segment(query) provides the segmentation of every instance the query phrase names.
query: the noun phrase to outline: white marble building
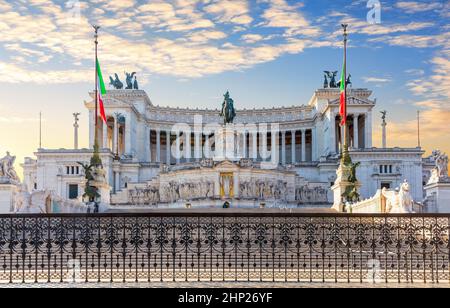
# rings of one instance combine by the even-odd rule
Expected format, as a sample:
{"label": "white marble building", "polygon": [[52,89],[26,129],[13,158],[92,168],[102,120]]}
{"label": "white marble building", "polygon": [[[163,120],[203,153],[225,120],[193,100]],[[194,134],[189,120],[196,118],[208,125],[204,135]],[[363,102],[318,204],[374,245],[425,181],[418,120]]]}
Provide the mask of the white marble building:
{"label": "white marble building", "polygon": [[[223,168],[224,161],[215,159],[210,152],[215,150],[214,134],[220,132],[222,120],[217,110],[170,108],[155,106],[145,92],[140,90],[110,90],[107,95],[105,105],[108,120],[106,126],[99,119],[98,132],[101,155],[111,190],[111,204],[123,208],[132,208],[138,204],[142,207],[164,203],[168,206],[189,203],[208,205],[222,204],[225,198],[238,206],[257,206],[264,201],[304,207],[330,207],[333,202],[331,188],[336,178],[342,131],[339,125],[339,89],[318,89],[306,105],[268,109],[240,110],[238,100],[236,104],[237,113],[234,123],[236,130],[235,158],[229,160],[228,171]],[[423,188],[434,166],[432,162],[422,158],[424,151],[420,148],[373,148],[373,110],[377,101],[371,99],[372,91],[365,89],[350,89],[348,93],[349,133],[352,159],[362,164],[358,171],[358,177],[362,185],[361,194],[363,198],[371,198],[381,187],[396,188],[405,180],[409,181],[414,199],[421,202],[424,196]],[[34,189],[51,189],[63,198],[78,199],[83,192],[84,178],[78,162],[88,162],[92,153],[90,149],[74,150],[58,150],[40,149],[35,153],[36,159],[27,158],[23,165],[25,183],[30,191]],[[84,103],[90,114],[90,147],[93,148],[95,131],[94,101]],[[181,196],[180,189],[197,187],[195,181],[204,183],[192,197]],[[169,183],[177,196],[165,199],[160,195]],[[257,181],[258,176],[266,181],[246,187],[248,180]],[[272,133],[263,130],[265,124],[278,129]],[[272,161],[276,164],[268,171],[263,161]],[[203,191],[211,183],[214,187],[209,195]],[[224,190],[224,185],[228,185],[229,175],[233,180],[232,185]],[[175,124],[182,124],[179,130]],[[285,197],[280,198],[280,193],[284,193]],[[276,178],[279,182],[269,182]]]}

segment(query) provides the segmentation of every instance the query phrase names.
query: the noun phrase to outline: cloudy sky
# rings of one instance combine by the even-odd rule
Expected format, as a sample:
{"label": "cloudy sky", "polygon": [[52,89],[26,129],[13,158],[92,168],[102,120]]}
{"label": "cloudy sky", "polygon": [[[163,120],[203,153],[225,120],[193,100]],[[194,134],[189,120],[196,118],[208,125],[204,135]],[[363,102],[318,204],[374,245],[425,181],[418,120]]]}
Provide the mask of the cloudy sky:
{"label": "cloudy sky", "polygon": [[[371,24],[367,20],[369,0],[164,0],[0,0],[0,152],[11,150],[22,162],[24,156],[31,156],[38,146],[38,115],[41,110],[44,118],[43,145],[48,148],[70,148],[73,144],[72,112],[82,112],[81,145],[88,146],[87,118],[83,103],[94,83],[92,23],[101,24],[99,53],[104,75],[136,70],[142,88],[146,90],[155,105],[217,108],[221,103],[221,95],[229,88],[238,108],[285,106],[306,104],[313,93],[323,82],[323,70],[340,70],[342,61],[341,22],[350,23],[349,71],[352,75],[354,87],[372,88],[378,103],[377,111],[388,110],[389,146],[416,146],[416,111],[422,110],[423,144],[427,150],[440,148],[450,153],[450,3],[445,0],[409,1],[381,1],[381,24]],[[379,145],[379,114],[375,112],[375,145]]]}

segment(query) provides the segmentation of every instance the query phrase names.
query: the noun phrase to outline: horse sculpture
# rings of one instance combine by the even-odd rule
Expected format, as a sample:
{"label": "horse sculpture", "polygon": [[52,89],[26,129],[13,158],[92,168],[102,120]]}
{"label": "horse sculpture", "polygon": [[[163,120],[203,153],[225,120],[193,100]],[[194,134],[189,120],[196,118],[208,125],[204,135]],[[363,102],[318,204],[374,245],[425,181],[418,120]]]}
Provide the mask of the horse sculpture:
{"label": "horse sculpture", "polygon": [[224,101],[222,105],[222,109],[220,115],[224,120],[224,125],[231,123],[233,123],[234,119],[236,116],[236,112],[234,107],[234,103],[233,99],[231,99],[229,91],[228,90],[224,96]]}
{"label": "horse sculpture", "polygon": [[127,86],[126,89],[131,90],[133,89],[133,81],[136,74],[136,72],[134,72],[130,74],[129,73],[125,73],[126,75],[126,82]]}
{"label": "horse sculpture", "polygon": [[328,76],[329,80],[329,87],[332,88],[337,88],[336,78],[338,73],[338,71],[334,71],[332,72],[328,71],[324,71],[324,73]]}
{"label": "horse sculpture", "polygon": [[110,75],[110,85],[114,87],[114,88],[119,90],[123,89],[123,84],[120,80],[117,73],[115,75],[115,79],[113,79]]}

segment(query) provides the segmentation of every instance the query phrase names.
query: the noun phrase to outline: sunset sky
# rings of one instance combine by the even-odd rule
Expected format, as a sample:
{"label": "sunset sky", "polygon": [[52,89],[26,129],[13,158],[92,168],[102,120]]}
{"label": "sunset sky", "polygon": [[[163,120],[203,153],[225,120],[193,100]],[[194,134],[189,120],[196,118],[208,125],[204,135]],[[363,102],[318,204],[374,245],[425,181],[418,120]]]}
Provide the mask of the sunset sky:
{"label": "sunset sky", "polygon": [[380,145],[380,110],[388,110],[388,146],[416,147],[417,143],[416,110],[422,110],[422,144],[427,151],[438,148],[450,153],[450,2],[445,0],[409,1],[381,1],[381,24],[372,24],[367,21],[368,0],[304,0],[115,0],[0,0],[0,156],[7,150],[18,157],[17,162],[22,164],[24,156],[32,156],[39,143],[39,111],[43,112],[43,147],[48,148],[73,148],[73,112],[81,112],[80,145],[88,147],[88,130],[87,113],[83,104],[94,85],[93,23],[101,24],[99,54],[105,76],[136,71],[142,89],[146,90],[155,105],[216,108],[220,106],[222,94],[229,88],[237,108],[285,106],[306,104],[316,88],[323,86],[323,70],[340,70],[342,63],[342,22],[349,23],[350,41],[348,68],[353,77],[353,87],[371,88],[378,103],[374,115],[375,147]]}

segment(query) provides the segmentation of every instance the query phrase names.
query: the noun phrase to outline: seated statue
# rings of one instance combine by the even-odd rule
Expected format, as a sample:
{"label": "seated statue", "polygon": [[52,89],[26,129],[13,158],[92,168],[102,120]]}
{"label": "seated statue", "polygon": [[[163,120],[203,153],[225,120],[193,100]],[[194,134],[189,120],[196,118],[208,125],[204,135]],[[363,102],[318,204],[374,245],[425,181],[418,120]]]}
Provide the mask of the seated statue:
{"label": "seated statue", "polygon": [[16,159],[16,156],[12,156],[11,157],[10,152],[7,152],[5,157],[3,157],[0,161],[0,177],[3,177],[8,179],[11,183],[16,184],[20,183],[20,180],[14,168],[14,164]]}

